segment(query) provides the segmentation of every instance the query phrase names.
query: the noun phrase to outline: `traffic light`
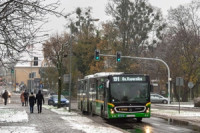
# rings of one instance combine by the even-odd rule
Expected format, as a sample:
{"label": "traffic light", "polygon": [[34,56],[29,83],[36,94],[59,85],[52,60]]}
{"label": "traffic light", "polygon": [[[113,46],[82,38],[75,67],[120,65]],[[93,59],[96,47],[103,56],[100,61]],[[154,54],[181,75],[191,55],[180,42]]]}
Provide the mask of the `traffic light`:
{"label": "traffic light", "polygon": [[11,73],[14,73],[14,68],[11,68]]}
{"label": "traffic light", "polygon": [[99,61],[100,59],[100,52],[97,48],[97,50],[95,50],[95,60]]}
{"label": "traffic light", "polygon": [[116,61],[119,62],[121,61],[121,52],[117,51],[116,54]]}

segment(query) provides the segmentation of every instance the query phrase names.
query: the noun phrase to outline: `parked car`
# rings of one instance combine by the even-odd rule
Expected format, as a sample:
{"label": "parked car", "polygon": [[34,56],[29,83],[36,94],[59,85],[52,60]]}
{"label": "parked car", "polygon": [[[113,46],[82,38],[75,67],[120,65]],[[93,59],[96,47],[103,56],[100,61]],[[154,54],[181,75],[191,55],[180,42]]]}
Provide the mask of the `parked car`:
{"label": "parked car", "polygon": [[[48,100],[48,105],[50,105],[57,106],[58,102],[58,95],[51,95]],[[62,95],[61,96],[61,106],[69,106],[69,100],[67,99]]]}
{"label": "parked car", "polygon": [[167,104],[168,102],[168,98],[165,97],[161,95],[157,94],[152,94],[150,95],[151,97],[150,98],[152,103],[160,103]]}

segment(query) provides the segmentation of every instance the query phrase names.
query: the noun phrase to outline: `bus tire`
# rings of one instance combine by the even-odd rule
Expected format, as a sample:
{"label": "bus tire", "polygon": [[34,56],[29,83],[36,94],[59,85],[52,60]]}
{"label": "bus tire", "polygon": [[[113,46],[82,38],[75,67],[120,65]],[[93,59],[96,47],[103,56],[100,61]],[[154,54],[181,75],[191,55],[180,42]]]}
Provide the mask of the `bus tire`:
{"label": "bus tire", "polygon": [[135,119],[137,119],[137,122],[141,122],[142,120],[142,118],[140,117]]}

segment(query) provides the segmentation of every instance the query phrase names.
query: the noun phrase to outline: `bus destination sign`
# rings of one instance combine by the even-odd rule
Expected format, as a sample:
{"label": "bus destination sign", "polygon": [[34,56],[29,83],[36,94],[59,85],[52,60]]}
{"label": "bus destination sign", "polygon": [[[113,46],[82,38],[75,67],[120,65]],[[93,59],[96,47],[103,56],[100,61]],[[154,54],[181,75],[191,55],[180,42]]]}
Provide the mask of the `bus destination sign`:
{"label": "bus destination sign", "polygon": [[126,82],[139,81],[146,81],[146,78],[142,76],[142,77],[137,76],[139,77],[127,76],[113,76],[113,82]]}

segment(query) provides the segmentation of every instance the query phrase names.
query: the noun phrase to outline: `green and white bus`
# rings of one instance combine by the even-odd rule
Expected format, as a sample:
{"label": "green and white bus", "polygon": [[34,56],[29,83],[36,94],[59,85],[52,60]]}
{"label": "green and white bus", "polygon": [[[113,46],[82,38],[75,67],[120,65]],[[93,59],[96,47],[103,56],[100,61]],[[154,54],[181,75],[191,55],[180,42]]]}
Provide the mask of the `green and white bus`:
{"label": "green and white bus", "polygon": [[82,79],[78,81],[78,92],[77,96],[78,100],[78,107],[83,113],[86,112],[92,115],[95,114],[107,119],[126,118],[135,118],[140,121],[144,118],[149,118],[151,110],[150,93],[151,87],[150,83],[150,79],[148,75],[125,74],[122,72],[103,72],[90,75],[86,76]]}

